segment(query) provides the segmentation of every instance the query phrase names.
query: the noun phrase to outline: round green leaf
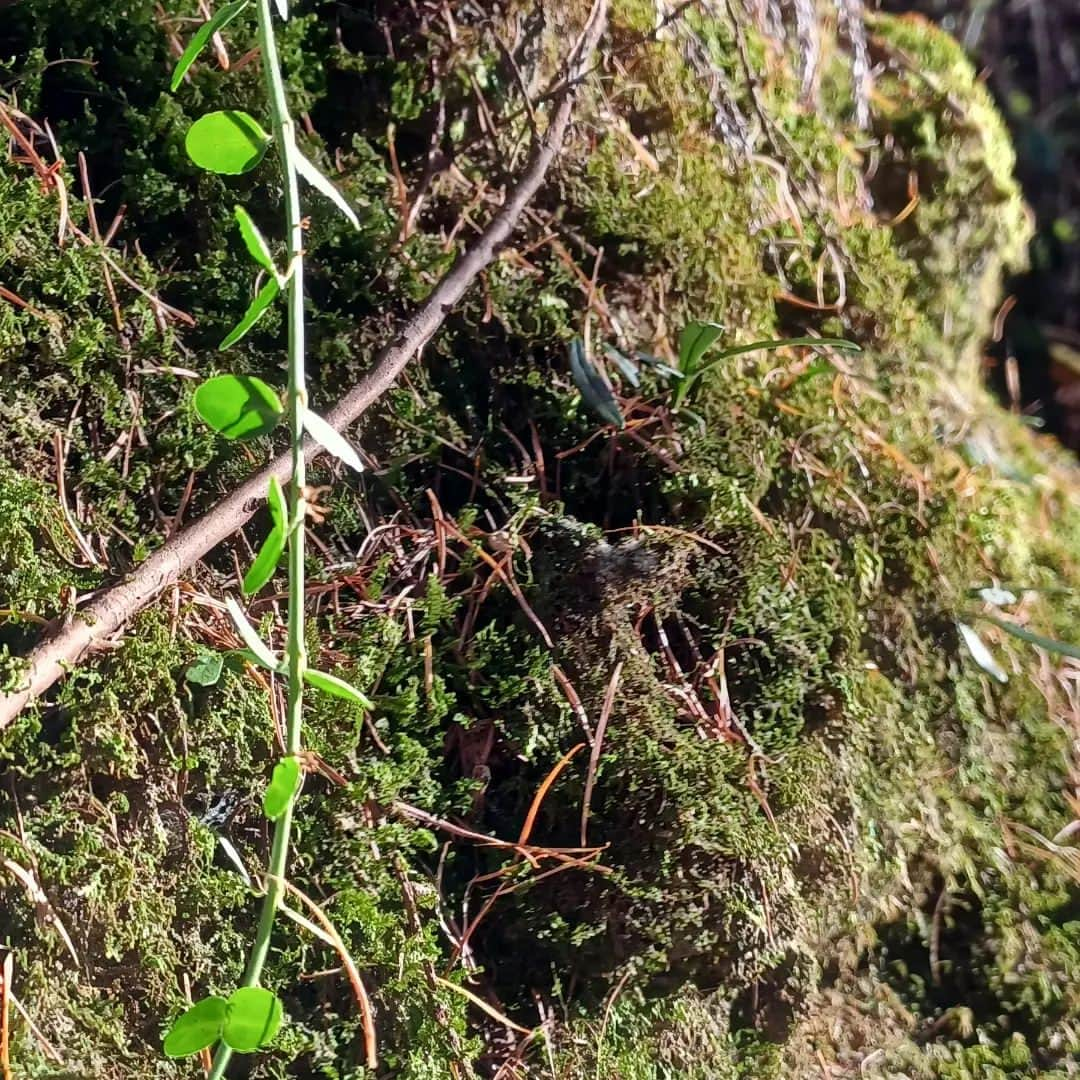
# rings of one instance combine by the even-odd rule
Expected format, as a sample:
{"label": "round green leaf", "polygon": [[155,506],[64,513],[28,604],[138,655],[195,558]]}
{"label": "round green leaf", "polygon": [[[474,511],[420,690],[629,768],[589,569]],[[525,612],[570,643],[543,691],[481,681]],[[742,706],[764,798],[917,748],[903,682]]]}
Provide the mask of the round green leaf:
{"label": "round green leaf", "polygon": [[177,1058],[197,1053],[217,1041],[221,1034],[226,1018],[228,1007],[226,1000],[216,996],[210,996],[198,1002],[179,1017],[171,1027],[164,1040],[164,1052],[168,1057]]}
{"label": "round green leaf", "polygon": [[241,1052],[252,1052],[269,1043],[277,1033],[282,1019],[282,1004],[279,998],[270,991],[257,987],[244,987],[233,992],[227,1003],[227,1013],[221,1032],[221,1039],[232,1049]]}
{"label": "round green leaf", "polygon": [[268,820],[275,820],[282,815],[294,797],[301,781],[302,771],[299,759],[294,756],[288,756],[278,761],[273,771],[272,777],[263,799],[263,811]]}
{"label": "round green leaf", "polygon": [[185,673],[185,677],[188,682],[204,687],[215,685],[221,676],[224,660],[219,652],[201,652],[194,662],[188,667]]}
{"label": "round green leaf", "polygon": [[275,428],[283,410],[277,394],[263,381],[251,376],[221,375],[205,380],[194,393],[194,406],[200,417],[211,427],[229,439],[247,439],[267,434]]}
{"label": "round green leaf", "polygon": [[228,110],[208,113],[194,122],[186,133],[185,146],[189,156],[195,164],[209,171],[222,174],[240,174],[251,170],[262,160],[271,138],[248,113],[241,111]]}

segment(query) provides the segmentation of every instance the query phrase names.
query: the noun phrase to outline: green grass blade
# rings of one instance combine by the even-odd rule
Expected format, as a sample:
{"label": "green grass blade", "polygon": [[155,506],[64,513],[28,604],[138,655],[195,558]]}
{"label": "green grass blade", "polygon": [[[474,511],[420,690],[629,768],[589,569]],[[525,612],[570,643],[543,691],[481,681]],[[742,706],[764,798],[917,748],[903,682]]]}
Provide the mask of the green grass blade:
{"label": "green grass blade", "polygon": [[1012,622],[1007,621],[988,614],[980,614],[979,618],[986,620],[1011,635],[1021,640],[1055,654],[1075,659],[1080,659],[1080,647],[1044,636]]}

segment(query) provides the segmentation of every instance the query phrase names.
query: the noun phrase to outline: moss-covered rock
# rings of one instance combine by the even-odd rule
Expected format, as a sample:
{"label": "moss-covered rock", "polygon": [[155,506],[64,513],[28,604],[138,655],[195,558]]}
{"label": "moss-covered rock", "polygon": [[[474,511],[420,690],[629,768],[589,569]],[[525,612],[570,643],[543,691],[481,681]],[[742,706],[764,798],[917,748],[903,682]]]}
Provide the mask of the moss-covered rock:
{"label": "moss-covered rock", "polygon": [[[742,9],[691,8],[657,30],[653,5],[621,0],[566,150],[516,245],[487,272],[419,365],[364,425],[374,469],[359,482],[333,477],[311,604],[311,651],[376,697],[375,714],[315,698],[309,705],[307,744],[332,768],[306,783],[292,878],[331,918],[373,993],[383,1074],[404,1078],[493,1075],[517,1054],[520,1074],[619,1078],[816,1076],[831,1063],[885,1076],[1067,1075],[1077,1047],[1075,886],[1050,839],[1070,820],[1072,681],[1067,662],[982,620],[987,613],[1068,641],[1080,615],[1075,467],[983,395],[977,361],[1002,269],[1021,259],[1027,230],[1002,124],[956,44],[925,23],[876,16],[868,41],[879,68],[869,129],[857,127],[849,59],[823,25],[815,104],[792,43],[766,36]],[[63,146],[85,148],[104,217],[122,199],[143,256],[123,263],[145,288],[197,316],[194,329],[160,328],[149,299],[120,285],[120,332],[93,248],[55,245],[56,201],[17,161],[0,163],[0,280],[32,307],[0,307],[1,418],[0,553],[6,679],[40,628],[168,533],[178,512],[206,506],[269,448],[223,448],[194,421],[187,373],[218,370],[217,341],[247,303],[230,216],[240,196],[272,237],[277,193],[268,174],[231,184],[194,175],[179,150],[189,118],[212,106],[261,108],[256,63],[226,74],[205,59],[176,98],[164,94],[169,36],[149,2],[79,19],[51,0],[24,0],[0,33],[26,111],[50,118]],[[26,1077],[198,1075],[161,1057],[158,1038],[189,995],[227,990],[239,979],[250,930],[268,837],[258,802],[274,754],[274,689],[232,665],[209,687],[184,675],[200,652],[236,644],[212,600],[233,581],[233,562],[221,554],[2,736],[0,851],[42,886],[71,945],[15,875],[0,878],[16,992],[38,1029],[13,1022],[13,1059]],[[552,77],[586,5],[531,12],[510,3],[482,23],[468,4],[440,22],[363,2],[300,7],[283,40],[291,88],[310,120],[307,150],[337,161],[344,190],[367,211],[357,234],[315,203],[310,235],[313,391],[323,402],[354,378],[398,311],[426,290],[494,204],[481,184],[518,167],[531,122],[519,93]],[[366,1076],[356,1007],[331,949],[282,919],[265,979],[284,996],[289,1022],[273,1048],[238,1076]],[[675,409],[668,366],[689,319],[720,320],[733,343],[792,333],[844,335],[863,352],[779,350],[722,361]],[[567,372],[566,346],[579,333],[624,355],[609,367],[627,429],[601,428]],[[281,324],[267,319],[234,362],[277,382]],[[56,432],[69,447],[66,498],[96,557],[81,553],[47,476]],[[548,1036],[523,1043],[446,982],[458,981],[522,1025],[548,1024]],[[979,668],[957,624],[981,635],[1009,682]],[[225,35],[236,57],[251,43],[242,18]],[[403,229],[401,191],[420,212]],[[272,601],[252,608],[277,633]]]}

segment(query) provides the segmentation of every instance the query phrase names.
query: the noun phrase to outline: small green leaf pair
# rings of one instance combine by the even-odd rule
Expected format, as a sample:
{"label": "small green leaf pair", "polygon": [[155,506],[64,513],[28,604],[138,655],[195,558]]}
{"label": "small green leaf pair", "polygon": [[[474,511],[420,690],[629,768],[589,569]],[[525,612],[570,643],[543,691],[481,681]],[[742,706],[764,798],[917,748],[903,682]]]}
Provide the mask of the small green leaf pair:
{"label": "small green leaf pair", "polygon": [[[207,113],[192,124],[186,136],[185,145],[190,158],[197,165],[211,172],[228,175],[239,175],[253,169],[262,161],[272,138],[248,113],[241,110],[225,110]],[[245,209],[237,205],[235,214],[246,248],[256,263],[272,275],[261,287],[239,322],[221,343],[220,348],[228,348],[246,335],[279,295],[285,280],[274,264],[267,244]],[[297,171],[304,179],[335,204],[356,228],[360,225],[355,212],[335,186],[293,145],[292,151]],[[246,5],[228,5],[234,15]]]}
{"label": "small green leaf pair", "polygon": [[[205,380],[195,392],[194,403],[197,413],[211,427],[230,440],[243,440],[269,434],[279,423],[283,410],[279,397],[265,382],[253,376],[221,375]],[[328,451],[358,472],[365,468],[355,449],[329,422],[309,409],[304,409],[303,425],[310,436]]]}
{"label": "small green leaf pair", "polygon": [[210,996],[196,1003],[175,1021],[164,1039],[164,1053],[171,1058],[185,1057],[199,1052],[220,1040],[235,1051],[249,1053],[268,1045],[279,1031],[282,1018],[282,1002],[273,992],[259,987],[242,987],[226,998]]}
{"label": "small green leaf pair", "polygon": [[[185,147],[192,161],[204,170],[225,175],[240,175],[253,169],[263,160],[272,138],[250,114],[242,110],[220,110],[208,113],[193,122],[185,138]],[[296,171],[309,184],[334,204],[355,228],[360,228],[356,212],[337,188],[294,144],[290,149]]]}
{"label": "small green leaf pair", "polygon": [[[247,649],[246,657],[273,672],[283,672],[283,663],[262,639],[233,596],[226,596],[225,601],[226,607]],[[374,709],[374,704],[368,697],[347,682],[334,675],[305,667],[303,674],[304,681],[313,687],[333,696],[350,701],[368,710]]]}
{"label": "small green leaf pair", "polygon": [[221,342],[219,349],[226,349],[243,338],[269,308],[284,286],[287,278],[278,271],[266,241],[248,213],[242,206],[236,205],[234,212],[243,242],[252,259],[263,269],[269,272],[270,276],[260,288],[238,323]]}

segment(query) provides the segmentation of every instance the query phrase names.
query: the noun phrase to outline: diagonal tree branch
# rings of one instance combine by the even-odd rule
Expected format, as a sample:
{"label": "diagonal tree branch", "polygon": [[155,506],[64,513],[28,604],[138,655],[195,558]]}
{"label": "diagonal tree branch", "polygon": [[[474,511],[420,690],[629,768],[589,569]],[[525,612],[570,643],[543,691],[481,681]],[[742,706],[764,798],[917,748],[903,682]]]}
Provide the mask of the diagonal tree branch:
{"label": "diagonal tree branch", "polygon": [[[104,590],[72,619],[49,632],[27,657],[28,668],[20,689],[0,696],[0,732],[10,725],[27,703],[39,697],[97,645],[108,640],[135,615],[207,553],[243,526],[263,503],[271,475],[285,481],[291,470],[288,452],[274,459],[201,517],[188,524],[125,579]],[[391,387],[412,358],[429,342],[477,276],[489,265],[510,236],[522,212],[540,188],[563,143],[571,118],[576,93],[607,24],[607,0],[595,0],[585,30],[569,54],[567,70],[552,118],[525,171],[476,243],[463,253],[390,342],[376,356],[371,370],[325,417],[339,432],[352,424]],[[305,458],[315,458],[322,449],[309,440],[305,444]]]}

